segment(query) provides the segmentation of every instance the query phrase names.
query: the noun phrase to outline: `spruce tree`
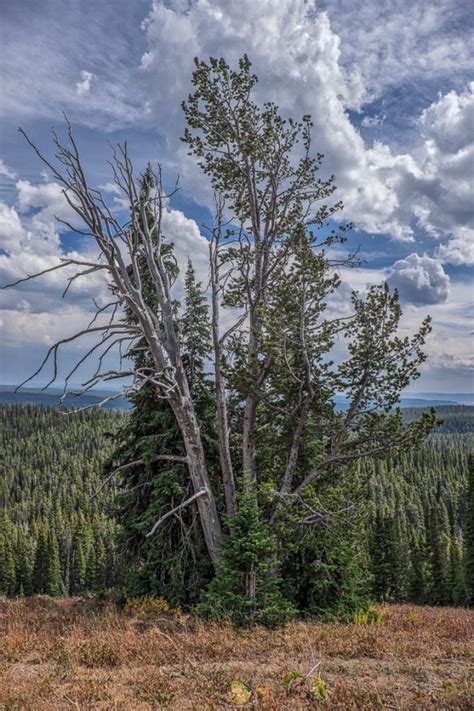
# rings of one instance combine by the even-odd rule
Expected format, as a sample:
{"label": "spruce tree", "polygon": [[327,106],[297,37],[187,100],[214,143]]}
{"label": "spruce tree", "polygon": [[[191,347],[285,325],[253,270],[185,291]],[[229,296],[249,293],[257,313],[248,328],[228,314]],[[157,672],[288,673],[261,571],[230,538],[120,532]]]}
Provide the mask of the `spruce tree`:
{"label": "spruce tree", "polygon": [[15,567],[16,589],[16,594],[20,596],[29,596],[32,592],[32,562],[31,551],[27,537],[24,532],[20,530],[17,535],[15,550]]}
{"label": "spruce tree", "polygon": [[419,604],[423,604],[427,602],[429,568],[424,537],[424,532],[420,533],[412,532],[410,540],[410,568],[409,591],[408,599],[412,602]]}
{"label": "spruce tree", "polygon": [[11,537],[6,533],[10,528],[5,525],[0,532],[0,593],[9,596],[14,595],[16,590],[16,580],[15,561]]}
{"label": "spruce tree", "polygon": [[267,626],[276,626],[284,623],[296,615],[298,610],[284,597],[281,588],[281,579],[275,575],[275,564],[276,542],[261,516],[254,488],[248,487],[238,497],[238,513],[229,521],[230,533],[224,540],[220,565],[216,575],[209,585],[196,609],[197,614],[208,619],[229,620],[237,626],[247,626],[255,624],[263,624]]}
{"label": "spruce tree", "polygon": [[191,390],[196,397],[202,396],[202,392],[205,387],[205,377],[204,370],[205,360],[210,356],[211,346],[210,328],[207,299],[202,291],[202,284],[196,281],[194,266],[189,258],[185,275],[185,288],[184,313],[180,321],[180,329],[184,352],[183,359]]}
{"label": "spruce tree", "polygon": [[51,596],[59,596],[63,594],[63,587],[61,573],[61,567],[58,540],[53,530],[49,536],[47,552],[47,579],[45,592]]}
{"label": "spruce tree", "polygon": [[49,557],[49,548],[48,533],[46,527],[42,526],[39,531],[36,546],[33,573],[33,592],[41,594],[46,594],[48,591],[48,579]]}
{"label": "spruce tree", "polygon": [[464,528],[465,562],[465,579],[469,604],[474,605],[474,455],[471,451],[468,458],[467,475],[467,503]]}
{"label": "spruce tree", "polygon": [[73,538],[72,550],[71,583],[71,594],[77,594],[81,592],[85,589],[86,581],[86,573],[87,569],[86,558],[86,552],[87,544],[83,532],[83,528],[85,525],[83,519]]}
{"label": "spruce tree", "polygon": [[439,504],[434,504],[431,509],[429,521],[430,551],[431,577],[430,603],[434,605],[442,605],[449,604],[450,600],[449,577],[449,539],[442,526],[442,517],[439,511]]}

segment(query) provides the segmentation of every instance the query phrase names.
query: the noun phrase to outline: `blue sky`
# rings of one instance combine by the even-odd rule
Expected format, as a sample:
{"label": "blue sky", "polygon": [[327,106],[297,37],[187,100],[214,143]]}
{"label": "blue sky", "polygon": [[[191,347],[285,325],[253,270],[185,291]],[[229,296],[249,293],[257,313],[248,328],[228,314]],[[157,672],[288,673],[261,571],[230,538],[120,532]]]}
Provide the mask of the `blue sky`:
{"label": "blue sky", "polygon": [[[108,141],[128,140],[137,167],[160,159],[170,180],[180,173],[182,189],[168,210],[168,230],[183,261],[190,255],[205,279],[205,243],[200,225],[209,220],[210,190],[179,141],[184,122],[179,104],[189,91],[193,57],[225,56],[232,63],[246,51],[260,79],[259,100],[275,100],[285,114],[314,116],[314,148],[325,154],[324,172],[334,173],[345,208],[342,217],[355,223],[349,246],[359,245],[366,262],[359,270],[343,271],[344,292],[386,279],[402,293],[407,333],[429,312],[433,318],[433,332],[428,343],[429,359],[412,392],[472,392],[472,265],[474,261],[474,221],[472,203],[474,101],[472,55],[473,6],[458,0],[319,0],[134,0],[104,0],[100,3],[89,0],[19,0],[2,4],[2,74],[0,117],[0,283],[11,281],[26,272],[55,264],[62,253],[91,250],[91,246],[60,231],[53,215],[68,215],[58,190],[16,130],[19,124],[45,149],[50,148],[50,126],[62,127],[62,111],[67,113],[74,126],[93,184],[105,186],[110,182]],[[0,355],[0,381],[14,384],[31,373],[49,344],[86,320],[92,311],[91,296],[103,297],[104,286],[98,279],[72,292],[66,302],[61,299],[62,281],[58,275],[1,293],[0,316],[3,337]],[[64,367],[78,354],[72,349],[63,354]]]}

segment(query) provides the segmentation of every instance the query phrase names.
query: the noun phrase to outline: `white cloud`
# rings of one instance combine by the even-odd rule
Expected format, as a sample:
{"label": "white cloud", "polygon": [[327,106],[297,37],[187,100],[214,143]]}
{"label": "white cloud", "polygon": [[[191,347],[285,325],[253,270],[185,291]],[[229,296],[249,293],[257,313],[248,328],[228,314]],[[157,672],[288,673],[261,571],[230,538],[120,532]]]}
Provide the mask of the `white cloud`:
{"label": "white cloud", "polygon": [[17,250],[21,240],[25,238],[25,231],[23,227],[19,216],[15,208],[9,206],[2,202],[0,205],[0,249],[2,249],[9,252]]}
{"label": "white cloud", "polygon": [[175,255],[181,271],[181,276],[183,276],[189,258],[191,260],[195,269],[197,279],[202,282],[205,288],[208,278],[208,255],[209,243],[200,232],[198,226],[195,221],[186,217],[180,210],[168,209],[163,213],[163,232],[168,242],[172,242],[175,247]]}
{"label": "white cloud", "polygon": [[76,84],[76,91],[79,96],[83,96],[87,95],[90,91],[94,75],[92,73],[85,70],[81,70],[80,74],[81,78]]}
{"label": "white cloud", "polygon": [[[64,300],[62,296],[68,278],[75,273],[77,267],[66,267],[0,292],[3,353],[16,352],[27,344],[29,353],[34,353],[38,363],[30,362],[30,372],[34,371],[42,358],[41,352],[60,338],[71,335],[90,321],[95,311],[93,299],[102,306],[111,301],[110,294],[104,274],[100,272],[76,280]],[[16,185],[19,210],[0,202],[0,285],[12,283],[24,277],[57,266],[62,258],[97,260],[97,250],[94,239],[83,238],[80,250],[65,250],[61,241],[61,225],[54,222],[53,215],[58,214],[71,220],[70,210],[58,185],[51,182],[34,185],[27,181],[18,181]],[[207,284],[207,260],[208,242],[200,233],[196,222],[177,210],[167,208],[163,215],[163,227],[166,239],[175,244],[175,254],[182,273],[175,289],[176,298],[182,297],[184,271],[189,257],[193,261],[198,279]],[[84,347],[84,342],[68,346],[63,359],[64,364],[70,363]],[[30,356],[24,355],[22,363],[31,361]]]}
{"label": "white cloud", "polygon": [[[346,216],[370,232],[388,233],[398,240],[412,241],[419,225],[431,236],[434,259],[413,254],[395,264],[390,272],[417,305],[406,305],[409,323],[416,324],[425,308],[435,312],[438,332],[430,337],[434,353],[463,354],[463,333],[455,330],[454,322],[465,324],[454,289],[441,265],[474,263],[474,238],[470,184],[474,154],[469,134],[472,129],[474,108],[472,87],[461,90],[470,64],[467,24],[462,22],[463,4],[444,0],[413,0],[408,6],[405,0],[322,0],[316,5],[313,0],[155,0],[141,31],[138,24],[149,8],[148,2],[111,4],[84,0],[80,7],[55,0],[45,0],[39,11],[34,3],[21,11],[12,3],[4,18],[16,17],[5,32],[1,112],[9,121],[57,119],[65,108],[74,122],[106,130],[127,126],[155,126],[168,142],[168,162],[182,177],[182,184],[197,201],[208,202],[207,184],[179,141],[184,126],[180,103],[189,91],[193,57],[225,56],[232,64],[247,51],[260,78],[259,100],[273,100],[289,115],[311,113],[315,121],[314,149],[325,153],[324,171],[334,174],[346,207]],[[0,255],[0,282],[55,264],[63,250],[54,215],[74,221],[57,185],[48,178],[38,186],[27,180],[17,181],[17,206],[0,205],[0,238],[7,255]],[[397,86],[420,101],[424,83],[437,81],[439,86],[458,87],[436,98],[418,117],[412,113],[403,118],[411,127],[411,145],[389,146],[390,109],[381,102],[374,117],[369,106],[363,125],[377,129],[378,142],[366,143],[351,120],[350,110],[367,109],[366,103]],[[71,325],[73,315],[59,298],[64,280],[59,271],[3,296],[13,344],[15,329],[26,329],[27,309],[40,318],[42,333],[59,328],[63,312]],[[178,260],[183,266],[189,254],[195,263],[199,280],[207,281],[207,244],[195,223],[176,210],[168,210],[164,222],[169,238],[175,241]],[[78,283],[71,295],[74,314],[88,314],[88,289]],[[352,284],[381,281],[389,272],[366,269],[351,273]],[[93,11],[94,22],[83,25],[84,6]],[[0,174],[15,180],[12,169],[0,162]],[[90,294],[103,295],[103,285],[91,281]],[[462,299],[473,298],[464,289]]]}
{"label": "white cloud", "polygon": [[402,299],[416,305],[434,304],[446,301],[448,297],[450,280],[439,261],[426,255],[421,256],[413,252],[405,258],[396,261],[388,271],[387,280],[391,287],[398,290]]}
{"label": "white cloud", "polygon": [[[464,240],[467,198],[466,177],[473,156],[464,143],[472,113],[464,92],[449,92],[423,112],[417,128],[425,134],[409,152],[398,152],[379,141],[369,146],[352,123],[347,109],[361,110],[367,101],[396,85],[414,86],[419,81],[444,77],[464,78],[468,69],[469,47],[462,7],[453,9],[449,0],[415,0],[407,7],[405,0],[384,0],[367,3],[360,0],[238,0],[154,0],[140,34],[138,13],[124,3],[117,14],[107,3],[94,9],[94,23],[84,30],[74,7],[68,9],[66,21],[58,22],[58,0],[48,0],[38,20],[35,38],[25,31],[25,21],[13,23],[5,50],[3,109],[7,116],[57,117],[64,107],[74,120],[107,129],[127,125],[154,125],[168,142],[168,161],[182,176],[182,184],[197,201],[209,202],[209,188],[179,140],[184,125],[180,103],[189,91],[194,57],[225,56],[232,64],[247,51],[260,78],[259,99],[278,102],[285,114],[311,113],[315,121],[314,147],[326,154],[324,171],[334,174],[346,207],[345,216],[369,232],[386,233],[399,240],[412,240],[416,223],[443,240],[448,236]],[[382,126],[386,112],[365,117],[362,123]],[[111,26],[119,29],[113,43],[108,42]],[[148,6],[142,1],[140,12],[144,14]],[[456,250],[457,260],[466,250]],[[85,55],[88,69],[82,69]]]}
{"label": "white cloud", "polygon": [[0,175],[2,175],[6,177],[11,180],[15,180],[16,176],[15,172],[7,165],[6,165],[2,159],[0,159]]}
{"label": "white cloud", "polygon": [[318,5],[327,11],[333,28],[341,39],[341,61],[344,66],[357,68],[363,87],[363,102],[377,98],[392,88],[408,84],[412,87],[418,86],[423,82],[451,79],[455,76],[469,76],[472,72],[472,64],[470,31],[472,12],[469,4],[455,3],[450,0],[410,0],[372,0],[320,0]]}
{"label": "white cloud", "polygon": [[28,212],[31,208],[40,210],[36,214],[36,218],[42,222],[55,222],[56,217],[77,223],[77,216],[65,199],[62,188],[57,182],[46,182],[37,184],[33,184],[29,181],[25,180],[19,180],[16,184],[18,204],[20,212]]}
{"label": "white cloud", "polygon": [[[389,85],[388,77],[400,61],[403,67],[396,74],[398,82],[416,76],[424,71],[432,76],[447,59],[452,64],[459,52],[436,51],[438,35],[444,25],[443,2],[432,11],[415,2],[408,13],[415,23],[408,31],[407,47],[401,41],[408,20],[400,3],[376,5],[372,3],[369,10],[356,3],[363,16],[360,26],[355,23],[361,41],[367,35],[370,51],[353,52],[353,62],[344,61],[344,43],[352,42],[343,32],[344,41],[335,31],[329,19],[351,13],[351,5],[343,1],[327,4],[327,12],[317,11],[315,3],[302,0],[231,1],[196,0],[188,3],[155,0],[145,25],[148,47],[141,60],[142,80],[150,99],[150,111],[158,127],[166,135],[172,160],[183,177],[183,184],[195,198],[204,202],[210,200],[201,177],[179,140],[183,127],[183,116],[178,104],[189,91],[194,57],[224,56],[233,64],[246,51],[260,80],[258,94],[260,101],[274,100],[285,114],[300,115],[310,113],[314,120],[314,147],[326,155],[323,168],[326,174],[334,173],[345,208],[345,216],[370,233],[386,233],[399,240],[413,240],[416,223],[434,235],[459,235],[467,219],[466,204],[468,194],[465,183],[472,155],[466,148],[470,118],[470,100],[468,94],[451,92],[423,112],[418,122],[419,130],[423,132],[412,152],[398,153],[379,140],[368,146],[352,123],[346,110],[361,108],[370,93]],[[365,120],[371,124],[383,122],[383,116]],[[376,14],[377,28],[372,27],[371,18]],[[423,39],[415,53],[417,35]],[[387,56],[378,60],[385,47]]]}
{"label": "white cloud", "polygon": [[472,131],[474,124],[474,82],[471,82],[465,91],[460,93],[453,91],[441,96],[422,113],[420,120],[429,137],[435,141],[439,150],[451,154],[455,154],[465,148],[472,138]]}
{"label": "white cloud", "polygon": [[438,255],[444,262],[473,264],[474,218],[473,200],[474,176],[474,81],[462,93],[453,91],[441,97],[422,113],[420,121],[425,137],[420,164],[422,172],[410,186],[414,194],[413,209],[423,227],[438,238],[454,238],[439,247]]}
{"label": "white cloud", "polygon": [[436,252],[436,256],[441,262],[459,266],[462,265],[474,265],[474,240],[471,235],[466,235],[466,238],[455,238],[448,241],[447,244],[441,245]]}
{"label": "white cloud", "polygon": [[189,91],[194,57],[224,56],[234,64],[244,52],[248,53],[260,78],[259,100],[275,100],[285,114],[311,113],[315,122],[314,138],[315,150],[321,150],[327,157],[325,168],[327,174],[335,173],[350,216],[358,218],[365,227],[379,231],[388,229],[389,213],[396,205],[397,197],[389,183],[379,177],[377,167],[378,149],[367,151],[360,135],[350,121],[345,109],[359,105],[361,90],[357,77],[344,70],[340,63],[340,39],[331,29],[326,13],[315,13],[311,5],[301,0],[268,0],[263,3],[244,0],[238,3],[224,0],[220,3],[199,1],[192,3],[186,12],[180,11],[181,4],[155,2],[145,25],[149,48],[142,58],[142,76],[150,97],[150,109],[158,126],[166,135],[183,177],[183,184],[204,200],[207,196],[202,189],[203,179],[195,173],[179,138],[184,127],[180,101]]}

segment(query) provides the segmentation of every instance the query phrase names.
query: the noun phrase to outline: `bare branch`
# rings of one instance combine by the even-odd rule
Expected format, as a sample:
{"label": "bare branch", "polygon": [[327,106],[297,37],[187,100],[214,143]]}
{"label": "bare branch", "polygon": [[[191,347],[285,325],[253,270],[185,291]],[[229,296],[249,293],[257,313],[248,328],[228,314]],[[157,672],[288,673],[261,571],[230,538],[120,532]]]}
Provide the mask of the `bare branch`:
{"label": "bare branch", "polygon": [[168,512],[157,521],[152,528],[145,537],[151,537],[162,523],[170,517],[191,503],[195,500],[204,495],[210,495],[207,489],[203,488],[195,493],[189,498],[175,508]]}
{"label": "bare branch", "polygon": [[46,269],[31,275],[21,278],[16,281],[6,285],[0,286],[1,290],[13,287],[21,283],[29,281],[48,273],[61,269],[74,264],[74,260],[67,260],[55,266]]}
{"label": "bare branch", "polygon": [[175,455],[157,455],[146,461],[140,458],[120,466],[115,469],[91,496],[90,499],[97,497],[100,492],[107,486],[118,473],[142,465],[158,461],[168,461],[186,464],[188,461],[187,457]]}

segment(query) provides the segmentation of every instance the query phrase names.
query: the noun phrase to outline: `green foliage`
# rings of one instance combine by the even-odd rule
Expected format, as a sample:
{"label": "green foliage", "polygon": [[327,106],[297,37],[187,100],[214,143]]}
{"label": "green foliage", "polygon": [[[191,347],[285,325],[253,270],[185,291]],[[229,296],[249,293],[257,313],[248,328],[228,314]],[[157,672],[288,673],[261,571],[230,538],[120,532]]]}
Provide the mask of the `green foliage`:
{"label": "green foliage", "polygon": [[[361,473],[368,478],[370,566],[373,574],[373,592],[377,599],[424,604],[464,604],[467,598],[465,569],[469,548],[469,505],[466,501],[468,455],[473,443],[473,433],[455,434],[432,434],[424,446],[412,451],[401,452],[385,461],[362,461]],[[463,408],[442,408],[446,420],[458,422],[463,433],[469,427],[470,415],[463,421]]]}
{"label": "green foliage", "polygon": [[15,561],[13,549],[13,527],[5,514],[1,519],[0,538],[0,592],[7,595],[13,595],[16,590],[17,579],[16,576]]}
{"label": "green foliage", "polygon": [[[2,454],[0,469],[0,593],[22,596],[37,593],[55,595],[78,594],[115,584],[119,564],[115,551],[116,523],[105,513],[111,497],[111,491],[101,492],[95,499],[90,498],[99,487],[101,470],[112,446],[105,432],[115,430],[123,415],[108,411],[87,411],[66,416],[52,408],[13,405],[0,407],[0,447]],[[99,563],[95,562],[93,575],[87,566],[92,562],[91,549],[100,555]],[[101,545],[110,553],[105,557],[101,555]]]}
{"label": "green foliage", "polygon": [[230,533],[223,544],[220,564],[216,575],[203,595],[202,600],[195,608],[197,614],[208,619],[229,620],[235,625],[242,626],[261,624],[268,626],[277,626],[283,624],[296,615],[296,609],[283,595],[281,589],[281,579],[277,576],[276,543],[267,526],[261,517],[254,488],[250,487],[238,496],[238,512],[230,522]]}
{"label": "green foliage", "polygon": [[202,291],[202,284],[196,281],[194,267],[189,259],[185,276],[185,309],[180,322],[180,328],[183,350],[183,359],[191,392],[198,398],[203,395],[202,391],[205,387],[204,362],[209,356],[211,348],[210,329],[207,300]]}
{"label": "green foliage", "polygon": [[[472,548],[472,457],[467,463],[473,444],[473,434],[432,434],[425,447],[395,455],[387,460],[363,461],[357,471],[342,478],[337,485],[325,482],[314,499],[308,491],[305,502],[320,515],[312,525],[297,523],[312,514],[307,507],[292,510],[278,527],[281,592],[303,613],[350,618],[350,611],[365,610],[369,590],[377,599],[430,603],[466,604]],[[144,405],[127,417],[108,412],[86,412],[67,418],[53,410],[35,407],[0,407],[4,470],[0,483],[2,500],[0,519],[0,593],[11,595],[46,593],[57,585],[57,561],[50,562],[50,539],[55,536],[59,548],[61,593],[77,594],[109,587],[117,581],[116,524],[107,517],[113,492],[105,490],[92,501],[89,496],[98,488],[102,459],[112,446],[103,433],[122,422],[123,428],[140,426],[140,452],[150,459],[157,441],[176,453],[177,442],[166,439],[172,416],[156,409],[156,399],[151,398],[148,412]],[[123,523],[120,546],[125,558],[124,572],[130,593],[162,595],[174,604],[192,605],[212,578],[212,570],[202,544],[202,535],[194,513],[186,507],[181,513],[181,520],[169,519],[156,539],[144,536],[159,517],[188,495],[183,484],[177,484],[178,465],[169,469],[150,460],[142,472],[127,473],[127,487],[119,497],[134,496],[136,483],[142,491],[128,514],[118,519]],[[454,419],[465,431],[464,408],[442,408],[446,423]],[[260,516],[265,520],[271,488],[264,486],[260,495]],[[440,570],[443,599],[433,600],[434,581]],[[187,549],[180,538],[182,524],[188,526]],[[340,515],[327,518],[327,513],[342,510]],[[443,555],[434,551],[436,541]],[[124,550],[124,537],[131,547]],[[95,562],[89,551],[95,548]]]}
{"label": "green foliage", "polygon": [[146,387],[132,399],[134,407],[119,435],[118,445],[108,469],[141,458],[145,463],[123,473],[115,504],[116,515],[120,523],[119,548],[123,557],[124,574],[122,580],[128,595],[133,597],[153,594],[167,599],[171,604],[185,607],[196,602],[200,591],[210,579],[211,567],[205,549],[199,522],[192,507],[183,508],[179,517],[170,517],[157,531],[153,537],[146,536],[158,519],[190,495],[189,487],[182,464],[154,461],[155,454],[183,454],[183,444],[172,413],[167,401],[157,398],[151,387]]}
{"label": "green foliage", "polygon": [[59,548],[57,538],[53,531],[51,531],[48,537],[47,544],[47,562],[45,588],[46,588],[45,592],[51,596],[61,596],[63,589],[61,578],[62,573],[59,555]]}
{"label": "green foliage", "polygon": [[305,614],[350,620],[356,611],[366,609],[370,601],[370,584],[371,580],[367,548],[366,532],[367,518],[363,510],[364,491],[354,471],[350,471],[342,478],[337,486],[327,484],[315,490],[307,490],[298,505],[284,511],[278,525],[282,565],[283,589],[291,601]]}

